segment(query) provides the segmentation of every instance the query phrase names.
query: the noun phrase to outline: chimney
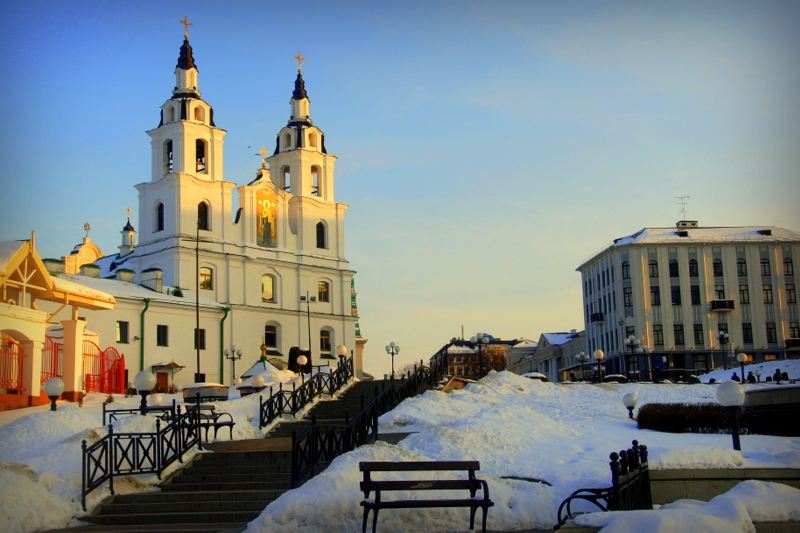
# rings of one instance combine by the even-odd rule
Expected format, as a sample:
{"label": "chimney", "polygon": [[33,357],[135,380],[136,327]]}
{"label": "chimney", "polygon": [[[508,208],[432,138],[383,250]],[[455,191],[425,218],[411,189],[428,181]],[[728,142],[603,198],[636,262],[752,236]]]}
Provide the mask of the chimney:
{"label": "chimney", "polygon": [[47,258],[42,260],[43,263],[48,272],[54,273],[56,274],[65,272],[65,262],[62,260],[51,258]]}
{"label": "chimney", "polygon": [[99,278],[100,272],[100,267],[96,265],[92,264],[85,264],[80,267],[79,275],[94,278]]}
{"label": "chimney", "polygon": [[135,281],[135,272],[130,269],[122,268],[115,271],[116,279],[120,281],[133,282]]}
{"label": "chimney", "polygon": [[676,227],[679,229],[686,229],[697,228],[698,226],[698,222],[696,221],[690,221],[684,220],[676,223]]}
{"label": "chimney", "polygon": [[152,268],[142,271],[140,284],[145,287],[156,292],[161,293],[163,289],[162,275],[163,271],[157,268]]}

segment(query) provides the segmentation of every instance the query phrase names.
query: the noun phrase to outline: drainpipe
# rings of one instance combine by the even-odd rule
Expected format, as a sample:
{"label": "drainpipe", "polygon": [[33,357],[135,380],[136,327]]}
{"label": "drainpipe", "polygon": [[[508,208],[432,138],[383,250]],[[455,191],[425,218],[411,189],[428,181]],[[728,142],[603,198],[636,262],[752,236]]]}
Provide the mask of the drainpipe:
{"label": "drainpipe", "polygon": [[[224,382],[223,381],[224,364],[225,360],[224,351],[224,339],[223,324],[227,317],[230,310],[230,308],[224,307],[223,310],[224,314],[220,322],[220,339],[219,343],[220,347],[220,383]],[[235,376],[232,378],[235,379]]]}
{"label": "drainpipe", "polygon": [[144,370],[144,356],[145,334],[145,321],[144,316],[149,307],[150,299],[145,297],[144,301],[145,307],[141,312],[140,321],[140,371]]}

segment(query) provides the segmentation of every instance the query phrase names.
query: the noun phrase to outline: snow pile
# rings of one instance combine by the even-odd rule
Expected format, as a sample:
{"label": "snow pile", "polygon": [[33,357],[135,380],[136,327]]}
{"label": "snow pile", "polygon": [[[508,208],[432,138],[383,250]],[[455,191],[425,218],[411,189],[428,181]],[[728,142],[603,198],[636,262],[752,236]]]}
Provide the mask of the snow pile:
{"label": "snow pile", "polygon": [[[761,383],[765,383],[767,377],[772,377],[777,368],[782,372],[786,372],[791,380],[800,380],[800,359],[788,359],[784,360],[767,361],[758,363],[746,364],[744,368],[745,378],[751,370],[755,376],[756,370],[761,370],[762,374],[760,378]],[[741,366],[733,359],[733,363],[729,363],[728,369],[717,369],[706,374],[697,376],[703,383],[707,383],[712,378],[718,382],[731,380],[734,371],[741,379]]]}

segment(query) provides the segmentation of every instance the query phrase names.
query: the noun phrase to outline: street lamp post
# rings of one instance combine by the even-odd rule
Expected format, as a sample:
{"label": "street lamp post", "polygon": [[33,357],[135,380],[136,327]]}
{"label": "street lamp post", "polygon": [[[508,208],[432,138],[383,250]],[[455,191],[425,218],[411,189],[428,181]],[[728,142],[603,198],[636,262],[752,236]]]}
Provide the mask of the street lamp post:
{"label": "street lamp post", "polygon": [[134,385],[141,397],[140,410],[140,415],[146,415],[147,409],[147,402],[146,398],[149,393],[156,385],[156,378],[151,372],[144,370],[136,374],[134,381]]}
{"label": "street lamp post", "polygon": [[308,342],[309,350],[308,352],[310,358],[311,356],[311,334],[310,311],[310,302],[316,302],[316,296],[309,296],[309,292],[306,290],[306,296],[300,296],[300,300],[301,302],[305,301],[307,304],[307,312],[308,334]]}
{"label": "street lamp post", "polygon": [[[641,341],[632,334],[625,339],[625,344],[630,351],[631,357],[637,353],[641,353],[641,349],[640,347]],[[630,360],[628,363],[628,367],[630,370]]]}
{"label": "street lamp post", "polygon": [[734,450],[741,450],[738,425],[736,416],[745,400],[745,395],[744,390],[738,382],[734,381],[728,381],[718,386],[716,393],[717,398],[720,404],[724,406],[729,413],[733,446]]}
{"label": "street lamp post", "polygon": [[652,365],[651,356],[652,350],[647,346],[640,346],[639,349],[644,356],[644,358],[647,363],[647,369],[650,376],[650,380],[652,381]]}
{"label": "street lamp post", "polygon": [[720,331],[717,335],[720,345],[723,358],[723,369],[727,371],[727,352],[726,345],[729,340],[729,334],[724,331]]}
{"label": "street lamp post", "polygon": [[54,377],[47,380],[44,386],[45,393],[51,401],[51,411],[56,411],[56,401],[63,392],[65,387],[63,380],[59,377]]}
{"label": "street lamp post", "polygon": [[623,396],[622,401],[624,405],[629,411],[629,418],[633,420],[633,411],[635,407],[638,402],[638,399],[635,393],[628,393]]}
{"label": "street lamp post", "polygon": [[488,344],[490,340],[488,335],[483,333],[477,333],[475,336],[471,337],[470,341],[472,344],[473,348],[477,345],[479,352],[479,373],[478,377],[481,378],[485,375],[484,373],[484,369],[482,353],[483,346]]}
{"label": "street lamp post", "polygon": [[736,357],[737,361],[740,363],[741,373],[741,383],[745,383],[744,368],[744,364],[747,360],[747,355],[744,353],[739,353]]}
{"label": "street lamp post", "polygon": [[236,385],[236,379],[235,364],[236,360],[241,359],[243,353],[243,349],[236,349],[235,345],[231,345],[230,349],[225,349],[223,353],[226,359],[230,359],[232,363],[232,378],[234,386]]}
{"label": "street lamp post", "polygon": [[304,380],[305,370],[304,368],[308,361],[307,357],[305,355],[301,355],[297,358],[297,362],[300,368],[301,376],[301,384],[304,385]]}
{"label": "street lamp post", "polygon": [[335,352],[338,357],[339,357],[340,365],[344,364],[345,359],[347,355],[347,347],[343,345],[339,345],[335,347]]}
{"label": "street lamp post", "polygon": [[599,379],[599,383],[602,383],[602,372],[601,361],[605,356],[604,352],[600,349],[596,349],[593,353],[593,358],[597,361],[598,375]]}
{"label": "street lamp post", "polygon": [[759,368],[755,373],[757,378],[757,382],[761,383],[760,382],[760,378],[763,373],[763,371]]}
{"label": "street lamp post", "polygon": [[578,353],[576,357],[580,363],[580,380],[583,381],[585,377],[583,367],[584,363],[589,361],[590,357],[590,356],[583,351],[582,351]]}
{"label": "street lamp post", "polygon": [[391,379],[394,380],[394,357],[400,350],[399,344],[398,344],[393,341],[385,347],[387,354],[391,355],[392,364]]}

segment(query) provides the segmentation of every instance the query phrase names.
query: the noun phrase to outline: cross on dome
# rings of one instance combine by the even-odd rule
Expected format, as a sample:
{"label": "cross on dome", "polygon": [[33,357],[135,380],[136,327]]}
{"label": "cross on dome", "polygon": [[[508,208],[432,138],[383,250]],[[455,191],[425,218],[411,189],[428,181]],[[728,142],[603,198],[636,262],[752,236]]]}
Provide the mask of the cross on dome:
{"label": "cross on dome", "polygon": [[194,25],[188,21],[188,15],[183,18],[185,19],[178,21],[185,26],[184,33],[184,38],[188,40],[188,27]]}
{"label": "cross on dome", "polygon": [[261,153],[262,161],[262,168],[266,168],[266,159],[269,152],[264,145],[263,145],[259,151],[260,155]]}
{"label": "cross on dome", "polygon": [[298,56],[293,56],[298,62],[298,72],[302,72],[302,62],[305,61],[305,57],[304,59],[299,51],[297,55]]}

